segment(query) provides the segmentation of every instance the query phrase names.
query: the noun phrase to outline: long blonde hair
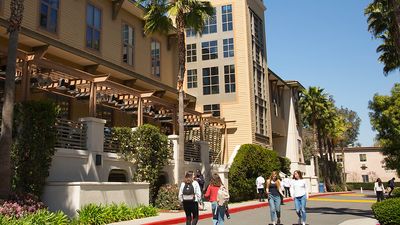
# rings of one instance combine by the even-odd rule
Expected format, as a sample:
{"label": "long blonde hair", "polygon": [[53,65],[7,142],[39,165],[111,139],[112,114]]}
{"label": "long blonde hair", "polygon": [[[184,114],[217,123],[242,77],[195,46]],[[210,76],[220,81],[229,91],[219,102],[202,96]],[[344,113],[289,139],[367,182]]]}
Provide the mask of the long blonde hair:
{"label": "long blonde hair", "polygon": [[280,179],[278,177],[278,173],[275,171],[274,170],[271,174],[267,183],[267,189],[269,189],[270,184],[273,179],[274,175],[276,178],[276,180],[274,180],[277,186],[278,190],[279,190],[281,186]]}

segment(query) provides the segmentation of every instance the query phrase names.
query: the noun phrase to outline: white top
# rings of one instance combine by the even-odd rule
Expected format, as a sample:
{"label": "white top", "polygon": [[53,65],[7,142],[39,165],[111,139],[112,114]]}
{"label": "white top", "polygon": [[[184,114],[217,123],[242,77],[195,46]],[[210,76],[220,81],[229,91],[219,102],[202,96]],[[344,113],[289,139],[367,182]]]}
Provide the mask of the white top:
{"label": "white top", "polygon": [[297,179],[293,179],[291,183],[290,192],[291,190],[292,196],[297,197],[301,197],[305,195],[308,197],[307,189],[308,191],[307,185],[305,181],[306,180],[301,179],[295,180]]}
{"label": "white top", "polygon": [[281,181],[283,187],[290,187],[291,186],[290,183],[291,182],[289,178],[287,178],[287,177],[283,179],[282,182]]}
{"label": "white top", "polygon": [[385,189],[382,181],[381,187],[380,185],[379,187],[378,182],[375,182],[374,186],[374,190],[375,192],[380,191],[384,191]]}
{"label": "white top", "polygon": [[[201,191],[200,186],[197,181],[193,180],[192,184],[194,189],[195,200],[196,202],[200,202],[201,200],[201,195],[202,195]],[[186,183],[182,182],[180,187],[178,197],[181,202],[183,202],[183,191],[185,184]]]}
{"label": "white top", "polygon": [[265,185],[265,180],[262,176],[258,176],[260,177],[257,177],[256,182],[257,189],[263,189]]}

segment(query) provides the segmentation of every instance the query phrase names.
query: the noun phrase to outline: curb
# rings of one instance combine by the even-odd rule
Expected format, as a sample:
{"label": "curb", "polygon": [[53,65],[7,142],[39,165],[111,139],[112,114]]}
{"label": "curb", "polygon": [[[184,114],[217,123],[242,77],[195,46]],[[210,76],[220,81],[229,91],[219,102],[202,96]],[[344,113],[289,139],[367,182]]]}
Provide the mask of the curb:
{"label": "curb", "polygon": [[[175,218],[171,219],[156,221],[154,222],[144,223],[141,225],[170,225],[174,224],[183,223],[186,221],[186,217],[178,217],[180,218]],[[264,203],[259,203],[251,205],[241,206],[229,209],[229,213],[235,213],[248,210],[264,207],[269,206],[269,202],[262,202]],[[310,198],[315,197],[327,196],[334,195],[345,194],[356,193],[352,191],[347,191],[349,192],[340,192],[320,193],[310,195]],[[213,217],[211,212],[199,215],[199,220],[200,220]],[[288,202],[292,202],[293,201],[291,198],[287,198],[283,201],[284,203]]]}

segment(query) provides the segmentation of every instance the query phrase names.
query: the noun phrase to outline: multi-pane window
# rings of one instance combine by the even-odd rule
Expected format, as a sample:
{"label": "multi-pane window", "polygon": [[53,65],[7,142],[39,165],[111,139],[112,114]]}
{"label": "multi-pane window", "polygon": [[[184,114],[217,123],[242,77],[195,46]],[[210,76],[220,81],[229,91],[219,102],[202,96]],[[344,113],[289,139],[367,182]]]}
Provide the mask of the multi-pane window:
{"label": "multi-pane window", "polygon": [[123,28],[122,32],[123,38],[123,62],[128,64],[130,65],[134,65],[134,44],[135,46],[134,37],[134,29],[130,26],[126,24],[123,24]]}
{"label": "multi-pane window", "polygon": [[225,66],[224,67],[225,88],[225,93],[232,93],[236,91],[235,82],[235,69],[234,65],[227,65]]}
{"label": "multi-pane window", "polygon": [[197,69],[190,69],[192,70],[187,70],[187,87],[190,88],[197,88]]}
{"label": "multi-pane window", "polygon": [[218,52],[217,41],[212,41],[208,42],[202,42],[202,60],[218,59]]}
{"label": "multi-pane window", "polygon": [[[40,3],[40,26],[48,31],[53,32],[57,32],[58,13],[59,7],[59,0],[41,0]],[[1,0],[0,3],[1,5]]]}
{"label": "multi-pane window", "polygon": [[160,42],[156,41],[157,40],[152,40],[151,45],[151,58],[152,64],[151,71],[152,75],[159,77],[160,77]]}
{"label": "multi-pane window", "polygon": [[208,18],[204,21],[204,26],[202,34],[207,34],[216,33],[217,31],[217,21],[216,12],[214,9],[214,14]]}
{"label": "multi-pane window", "polygon": [[224,58],[233,57],[234,57],[234,45],[233,38],[229,38],[227,39],[223,39],[223,50]]}
{"label": "multi-pane window", "polygon": [[223,31],[229,31],[233,30],[232,13],[232,5],[226,5],[222,6],[222,23]]}
{"label": "multi-pane window", "polygon": [[197,60],[196,44],[189,44],[186,46],[186,50],[187,62],[196,62]]}
{"label": "multi-pane window", "polygon": [[203,108],[203,112],[206,113],[213,113],[211,114],[215,117],[219,117],[220,115],[220,104],[211,104],[209,105],[204,105]]}
{"label": "multi-pane window", "polygon": [[366,154],[359,154],[360,162],[363,162],[367,161]]}
{"label": "multi-pane window", "polygon": [[362,175],[362,179],[364,183],[368,183],[369,181],[369,176],[367,175]]}
{"label": "multi-pane window", "polygon": [[219,94],[219,78],[218,67],[211,67],[209,68],[203,68],[203,95],[218,94]]}
{"label": "multi-pane window", "polygon": [[337,162],[343,162],[343,155],[338,155],[336,156],[337,158]]}
{"label": "multi-pane window", "polygon": [[196,35],[196,33],[194,29],[192,28],[187,28],[186,31],[186,37],[195,37]]}
{"label": "multi-pane window", "polygon": [[86,20],[86,47],[88,47],[96,50],[100,50],[100,45],[101,25],[101,10],[98,8],[90,4],[87,5]]}

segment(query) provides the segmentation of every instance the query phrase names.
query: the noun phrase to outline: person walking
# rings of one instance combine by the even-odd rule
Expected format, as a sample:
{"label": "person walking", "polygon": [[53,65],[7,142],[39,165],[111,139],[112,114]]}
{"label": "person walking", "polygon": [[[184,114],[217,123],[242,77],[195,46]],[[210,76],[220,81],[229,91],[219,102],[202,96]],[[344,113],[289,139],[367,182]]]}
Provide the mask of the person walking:
{"label": "person walking", "polygon": [[388,197],[391,197],[391,194],[395,187],[395,178],[393,177],[390,181],[389,179],[388,186],[390,189],[388,195]]}
{"label": "person walking", "polygon": [[223,186],[222,183],[221,179],[218,174],[214,173],[211,178],[210,183],[207,189],[205,196],[211,203],[213,216],[213,225],[224,225],[225,209],[224,202],[224,198],[221,187]]}
{"label": "person walking", "polygon": [[291,183],[290,191],[292,195],[292,199],[294,200],[296,212],[298,216],[298,224],[305,225],[306,223],[306,203],[309,196],[308,195],[308,188],[306,183],[303,179],[301,171],[297,170],[293,172],[293,179]]}
{"label": "person walking", "polygon": [[291,184],[290,186],[290,178],[289,180],[288,175],[285,175],[285,177],[282,181],[282,186],[283,184],[284,190],[285,198],[290,197],[291,197],[290,188]]}
{"label": "person walking", "polygon": [[204,212],[206,210],[205,203],[204,205],[203,199],[204,187],[205,181],[204,177],[199,169],[197,169],[196,172],[194,180],[197,181],[200,187],[201,193],[202,193],[201,198],[201,200],[199,202],[199,206],[201,206],[201,208]]}
{"label": "person walking", "polygon": [[374,185],[374,191],[376,195],[377,198],[377,202],[383,201],[384,199],[384,194],[385,188],[383,184],[383,183],[380,178],[378,178]]}
{"label": "person walking", "polygon": [[265,201],[264,198],[265,179],[263,178],[261,173],[260,172],[259,177],[256,178],[256,184],[257,192],[259,196],[259,201],[261,202]]}
{"label": "person walking", "polygon": [[200,186],[197,181],[194,180],[193,171],[188,171],[185,175],[184,181],[181,183],[178,196],[178,197],[181,203],[182,202],[186,217],[186,225],[196,225],[198,221],[199,213],[198,202],[201,201],[201,191]]}
{"label": "person walking", "polygon": [[281,183],[279,179],[278,180],[277,172],[273,171],[271,175],[267,181],[266,192],[267,192],[270,209],[271,219],[273,225],[280,224],[281,224],[280,218],[281,216],[281,196],[283,196],[282,190],[281,187]]}

